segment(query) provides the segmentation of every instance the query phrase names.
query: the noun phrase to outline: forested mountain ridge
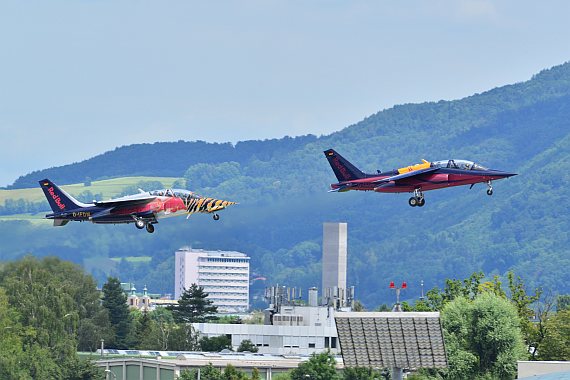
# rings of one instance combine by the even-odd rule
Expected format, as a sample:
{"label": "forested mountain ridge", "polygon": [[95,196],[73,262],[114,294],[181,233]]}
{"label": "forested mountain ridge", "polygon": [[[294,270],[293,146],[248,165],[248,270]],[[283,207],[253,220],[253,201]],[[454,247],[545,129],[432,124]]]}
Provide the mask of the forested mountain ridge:
{"label": "forested mountain ridge", "polygon": [[[173,252],[182,245],[211,249],[230,249],[248,253],[252,258],[252,271],[268,278],[268,282],[301,286],[319,286],[322,225],[323,221],[345,221],[349,223],[349,283],[357,286],[357,297],[370,306],[391,300],[392,296],[387,286],[389,280],[408,280],[409,288],[405,297],[419,296],[419,280],[423,279],[427,288],[437,285],[445,278],[464,278],[478,269],[490,274],[502,274],[513,267],[531,285],[562,293],[570,292],[570,278],[566,268],[570,267],[570,211],[566,193],[570,180],[570,63],[540,72],[529,81],[499,88],[459,100],[400,105],[377,113],[360,122],[328,136],[312,136],[240,143],[235,145],[179,142],[136,145],[123,147],[81,163],[34,173],[21,177],[13,186],[35,186],[38,178],[46,176],[63,183],[82,182],[85,176],[95,179],[125,175],[144,150],[149,172],[137,174],[181,177],[180,185],[202,193],[240,202],[239,206],[226,211],[217,224],[206,217],[193,217],[188,220],[169,220],[159,224],[154,235],[142,234],[130,226],[98,226],[70,224],[64,228],[38,227],[22,222],[0,222],[0,259],[7,259],[30,252],[38,255],[55,254],[80,262],[97,258],[145,255],[154,257],[149,265],[133,265],[124,261],[116,266],[92,266],[100,280],[110,271],[123,279],[147,283],[154,291],[167,292],[172,290]],[[472,160],[491,168],[517,172],[519,176],[496,182],[493,197],[486,196],[483,185],[426,192],[426,206],[419,210],[407,206],[408,195],[361,193],[327,193],[328,184],[337,181],[321,152],[331,146],[364,171],[386,170],[418,162],[422,157],[431,161],[452,158]],[[182,161],[174,172],[165,172],[163,162]]]}
{"label": "forested mountain ridge", "polygon": [[255,140],[251,141],[238,142],[235,146],[230,143],[209,143],[202,141],[157,142],[152,144],[137,144],[120,147],[84,161],[68,165],[35,171],[20,177],[7,189],[34,187],[37,183],[37,178],[49,178],[56,183],[70,184],[83,182],[87,179],[93,180],[127,176],[155,176],[159,173],[164,173],[164,176],[182,176],[190,165],[198,163],[218,163],[230,161],[241,163],[250,160],[253,156],[262,159],[267,159],[263,154],[284,154],[317,138],[312,135],[260,141]]}
{"label": "forested mountain ridge", "polygon": [[[373,139],[379,143],[379,148],[389,152],[393,145],[401,147],[402,141],[392,136],[416,134],[411,151],[416,152],[423,147],[420,140],[427,144],[423,150],[434,145],[434,137],[443,137],[445,141],[461,144],[462,138],[472,138],[476,144],[486,140],[489,126],[494,127],[493,119],[509,132],[518,117],[524,118],[548,107],[557,108],[556,103],[566,104],[570,93],[570,64],[564,64],[538,74],[528,81],[495,89],[459,100],[400,105],[377,113],[354,125],[332,134],[318,139],[312,135],[260,141],[256,140],[239,142],[235,146],[230,143],[210,143],[199,141],[158,142],[153,144],[138,144],[121,147],[81,162],[54,168],[39,170],[18,178],[9,188],[22,188],[35,186],[36,178],[51,178],[55,181],[68,184],[82,182],[87,176],[92,180],[134,175],[181,176],[190,165],[198,163],[218,163],[231,161],[243,164],[257,160],[265,161],[278,159],[296,150],[301,149],[312,143],[338,142],[342,144],[359,143],[364,139]],[[537,139],[537,141],[546,143],[549,139]],[[422,138],[424,134],[430,134],[426,140]],[[536,132],[546,132],[548,128]],[[174,161],[168,157],[177,157]],[[169,165],[163,165],[167,159]]]}

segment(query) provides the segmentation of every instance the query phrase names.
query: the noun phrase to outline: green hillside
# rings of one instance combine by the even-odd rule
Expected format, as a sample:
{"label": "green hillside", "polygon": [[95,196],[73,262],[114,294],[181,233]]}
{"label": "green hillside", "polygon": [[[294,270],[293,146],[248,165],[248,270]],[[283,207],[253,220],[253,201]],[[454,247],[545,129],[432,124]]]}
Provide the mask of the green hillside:
{"label": "green hillside", "polygon": [[[570,180],[570,63],[538,73],[529,81],[499,88],[459,100],[397,106],[377,113],[360,122],[328,136],[224,144],[199,143],[200,151],[193,152],[197,146],[184,142],[134,145],[117,149],[82,163],[23,176],[15,187],[49,172],[59,175],[65,184],[65,173],[78,173],[83,165],[89,165],[91,178],[115,177],[130,168],[135,160],[129,158],[154,147],[158,152],[170,148],[192,162],[170,176],[184,178],[176,183],[207,195],[238,201],[239,205],[223,212],[218,222],[203,214],[160,222],[154,235],[142,233],[131,226],[104,226],[75,223],[62,228],[53,228],[24,221],[0,221],[0,259],[8,259],[31,253],[38,255],[55,254],[78,262],[113,257],[152,256],[151,262],[121,261],[111,269],[124,280],[147,284],[153,292],[173,292],[173,251],[184,245],[210,249],[230,249],[248,253],[252,258],[252,272],[268,278],[268,283],[254,285],[261,287],[275,283],[306,287],[320,285],[320,267],[322,223],[326,221],[345,221],[349,223],[349,284],[356,285],[357,297],[370,307],[393,299],[387,285],[390,280],[407,281],[409,286],[403,297],[418,298],[420,280],[424,280],[426,288],[441,285],[444,278],[465,278],[474,271],[483,270],[488,274],[502,274],[513,267],[530,286],[541,286],[553,292],[570,293],[569,208],[566,192]],[[495,182],[495,195],[487,196],[483,185],[426,192],[426,206],[420,209],[408,207],[407,194],[327,193],[328,186],[335,178],[322,152],[332,146],[364,171],[386,170],[418,162],[423,158],[431,161],[452,158],[473,160],[488,167],[520,173],[515,177]],[[100,281],[107,276],[110,266],[89,266]],[[165,175],[157,168],[153,175]]]}
{"label": "green hillside", "polygon": [[[118,196],[127,188],[135,186],[142,182],[161,182],[166,187],[170,187],[179,178],[167,177],[126,177],[94,181],[87,185],[84,183],[79,183],[61,186],[66,192],[76,197],[87,191],[93,194],[99,194],[103,199],[107,199]],[[33,188],[29,188],[6,190],[0,190],[0,204],[4,204],[8,200],[16,200],[20,199],[29,202],[40,202],[45,200],[44,195],[39,186]],[[142,189],[147,191],[153,189]]]}

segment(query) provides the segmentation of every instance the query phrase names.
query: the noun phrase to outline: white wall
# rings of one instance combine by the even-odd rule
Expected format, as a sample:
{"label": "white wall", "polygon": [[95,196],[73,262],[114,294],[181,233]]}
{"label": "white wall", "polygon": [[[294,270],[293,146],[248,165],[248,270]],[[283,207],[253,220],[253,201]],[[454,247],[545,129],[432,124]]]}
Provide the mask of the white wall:
{"label": "white wall", "polygon": [[527,377],[554,373],[561,372],[567,372],[569,376],[564,378],[570,378],[570,361],[518,361],[518,377],[519,379]]}
{"label": "white wall", "polygon": [[[260,353],[281,355],[292,354],[310,355],[315,352],[321,352],[325,351],[329,348],[333,354],[340,352],[340,348],[335,327],[295,326],[256,325],[240,324],[224,324],[196,323],[192,325],[204,336],[212,337],[223,335],[232,335],[232,348],[237,349],[242,340],[250,339],[258,348]],[[330,347],[336,341],[336,348]],[[309,347],[310,343],[315,345],[315,347]],[[328,347],[324,344],[328,341]]]}

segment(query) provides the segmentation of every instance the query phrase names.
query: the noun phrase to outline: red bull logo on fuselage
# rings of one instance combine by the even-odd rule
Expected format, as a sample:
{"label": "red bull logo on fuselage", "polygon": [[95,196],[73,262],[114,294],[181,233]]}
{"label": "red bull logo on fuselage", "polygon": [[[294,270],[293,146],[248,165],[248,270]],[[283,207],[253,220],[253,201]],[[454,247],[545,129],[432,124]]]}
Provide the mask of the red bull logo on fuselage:
{"label": "red bull logo on fuselage", "polygon": [[66,209],[66,205],[62,202],[60,197],[55,192],[54,188],[52,187],[51,186],[48,190],[48,192],[58,207],[62,210]]}

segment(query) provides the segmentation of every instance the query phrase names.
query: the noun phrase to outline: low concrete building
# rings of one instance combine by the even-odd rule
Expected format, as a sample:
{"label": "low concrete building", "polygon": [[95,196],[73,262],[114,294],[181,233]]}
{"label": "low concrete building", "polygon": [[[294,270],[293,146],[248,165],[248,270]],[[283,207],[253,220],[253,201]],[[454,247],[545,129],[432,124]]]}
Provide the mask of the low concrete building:
{"label": "low concrete building", "polygon": [[[175,380],[184,369],[198,369],[210,364],[222,370],[229,364],[239,370],[251,374],[254,368],[259,371],[262,379],[271,380],[274,375],[292,370],[305,361],[309,360],[310,356],[300,356],[296,355],[290,356],[267,355],[261,354],[224,352],[219,353],[181,352],[177,353],[169,352],[156,352],[171,355],[165,356],[158,355],[154,358],[134,357],[117,357],[123,352],[118,350],[114,357],[107,357],[99,360],[95,363],[107,371],[107,380]],[[342,358],[336,357],[338,370],[343,369]],[[144,354],[149,352],[139,352]]]}

